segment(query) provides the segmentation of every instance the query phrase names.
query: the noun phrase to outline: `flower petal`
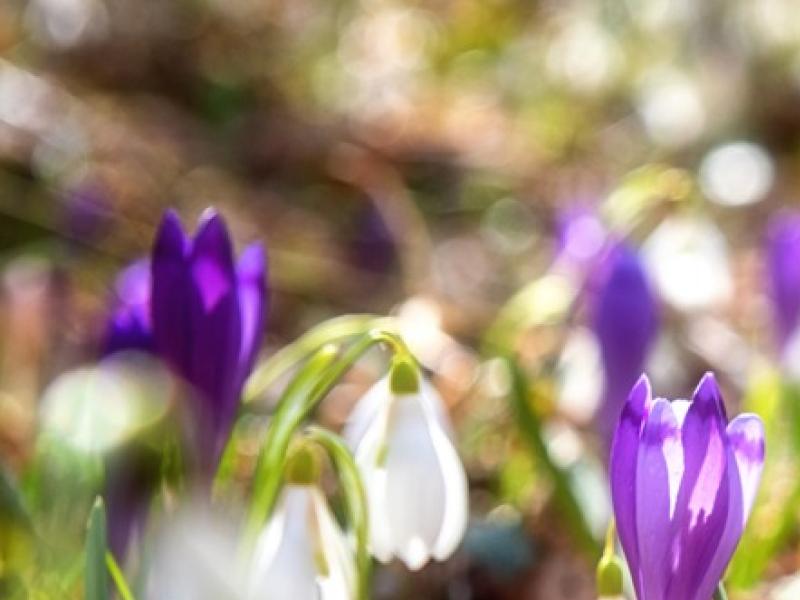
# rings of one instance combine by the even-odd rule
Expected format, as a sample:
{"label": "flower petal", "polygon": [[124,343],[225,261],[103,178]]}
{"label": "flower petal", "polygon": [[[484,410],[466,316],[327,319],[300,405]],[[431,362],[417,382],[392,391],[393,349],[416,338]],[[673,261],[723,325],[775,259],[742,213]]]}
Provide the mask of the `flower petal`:
{"label": "flower petal", "polygon": [[168,211],[164,215],[155,240],[151,264],[151,277],[152,285],[151,308],[152,326],[157,350],[178,373],[186,377],[189,371],[192,342],[191,337],[191,318],[187,309],[190,301],[190,285],[187,266],[188,242],[177,216],[173,211]]}
{"label": "flower petal", "polygon": [[320,600],[320,594],[309,522],[310,511],[312,511],[310,489],[306,486],[287,486],[273,515],[259,539],[254,554],[248,598],[255,600],[268,597],[272,600]]}
{"label": "flower petal", "polygon": [[727,432],[734,455],[741,485],[743,502],[742,525],[746,523],[753,505],[758,488],[765,458],[765,435],[763,422],[757,415],[745,413],[738,416],[730,422],[727,428]]}
{"label": "flower petal", "polygon": [[[699,589],[701,594],[706,590],[714,588],[721,579],[741,537],[757,491],[764,459],[764,435],[763,424],[758,416],[750,414],[742,414],[728,424],[727,431],[729,441],[728,450],[730,505],[726,526],[715,554],[709,565],[705,578]],[[697,598],[702,600],[702,595]]]}
{"label": "flower petal", "polygon": [[393,403],[386,461],[386,517],[395,553],[413,570],[417,570],[428,562],[439,537],[445,517],[445,502],[447,487],[421,401],[417,395],[398,396]]}
{"label": "flower petal", "polygon": [[259,350],[263,336],[266,317],[267,294],[266,285],[267,274],[266,259],[263,248],[260,244],[252,244],[245,249],[240,258],[237,265],[238,294],[241,319],[241,343],[239,361],[238,386],[243,385],[252,368]]}
{"label": "flower petal", "polygon": [[205,408],[201,422],[200,439],[211,438],[201,443],[208,449],[208,454],[202,460],[214,463],[219,456],[238,404],[237,384],[239,355],[241,350],[241,320],[236,286],[237,284],[231,245],[224,222],[215,212],[206,213],[193,243],[189,257],[192,288],[189,309],[191,321],[192,354],[189,380],[199,391]]}
{"label": "flower petal", "polygon": [[636,509],[635,514],[642,590],[641,597],[649,600],[662,597],[669,581],[668,556],[671,548],[672,536],[671,517],[677,492],[677,478],[671,474],[682,469],[682,454],[680,450],[680,431],[677,420],[668,401],[663,399],[655,399],[649,412],[641,436],[636,471]]}
{"label": "flower petal", "polygon": [[335,600],[355,598],[356,582],[356,568],[354,556],[350,543],[331,512],[328,503],[319,489],[315,487],[311,489],[312,504],[314,512],[319,546],[317,551],[325,561],[327,574],[318,574],[321,595],[321,600]]}
{"label": "flower petal", "polygon": [[445,495],[444,520],[432,553],[437,560],[445,560],[451,556],[463,538],[468,522],[469,491],[467,479],[463,465],[453,444],[444,431],[435,423],[429,423],[432,441],[438,458],[439,467],[445,484]]}
{"label": "flower petal", "polygon": [[684,461],[684,474],[678,496],[673,520],[675,540],[670,563],[673,567],[672,577],[665,597],[693,599],[712,596],[716,582],[709,588],[706,576],[726,527],[731,500],[728,467],[728,443],[722,398],[714,376],[708,373],[701,379],[683,423],[681,431]]}
{"label": "flower petal", "polygon": [[641,591],[641,579],[638,573],[640,568],[636,516],[636,475],[641,431],[645,416],[651,402],[651,390],[650,383],[646,375],[642,375],[631,391],[623,410],[612,445],[610,464],[610,472],[611,488],[616,524],[620,540],[632,575],[637,594]]}
{"label": "flower petal", "polygon": [[360,398],[352,410],[348,418],[343,431],[343,437],[355,452],[360,446],[363,438],[376,421],[376,419],[382,418],[383,433],[385,433],[386,421],[386,414],[392,401],[389,380],[388,376],[378,381],[368,389],[366,393]]}

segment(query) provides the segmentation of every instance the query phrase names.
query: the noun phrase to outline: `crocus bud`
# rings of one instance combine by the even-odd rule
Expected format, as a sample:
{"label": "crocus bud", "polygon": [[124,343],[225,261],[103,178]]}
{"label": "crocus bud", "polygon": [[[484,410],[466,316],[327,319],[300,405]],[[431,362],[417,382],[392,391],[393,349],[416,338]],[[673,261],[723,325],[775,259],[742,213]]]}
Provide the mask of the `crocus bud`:
{"label": "crocus bud", "polygon": [[630,393],[615,434],[611,458],[611,490],[618,533],[631,573],[638,600],[707,600],[711,598],[741,537],[756,494],[764,459],[764,433],[762,421],[753,414],[742,414],[728,423],[719,389],[712,374],[706,374],[700,382],[691,401],[652,398],[649,381],[643,376]]}
{"label": "crocus bud", "polygon": [[635,252],[624,245],[619,245],[610,252],[605,265],[607,270],[598,290],[594,304],[593,326],[600,347],[605,381],[602,400],[597,417],[597,425],[608,449],[618,419],[628,393],[644,369],[646,358],[658,332],[658,313],[655,300],[641,263]]}
{"label": "crocus bud", "polygon": [[164,216],[155,241],[151,262],[152,285],[151,313],[156,352],[190,385],[195,396],[192,403],[201,468],[209,472],[215,467],[231,428],[244,382],[253,366],[263,333],[266,293],[265,287],[266,273],[265,257],[261,245],[252,245],[243,252],[238,264],[234,264],[232,247],[224,221],[215,211],[209,210],[204,213],[194,238],[185,234],[175,213],[169,212]]}
{"label": "crocus bud", "polygon": [[449,425],[441,398],[429,383],[417,380],[417,389],[404,385],[410,381],[395,370],[409,365],[393,367],[393,373],[375,384],[357,404],[345,430],[345,437],[352,448],[367,491],[369,507],[371,552],[379,561],[388,562],[396,555],[412,570],[420,569],[431,559],[444,560],[454,552],[464,534],[468,515],[468,492],[466,475],[449,434]]}
{"label": "crocus bud", "polygon": [[251,569],[248,598],[252,600],[267,598],[271,600],[348,600],[355,597],[356,583],[356,566],[352,548],[332,514],[322,493],[315,484],[290,484],[284,489],[274,512],[257,542]]}

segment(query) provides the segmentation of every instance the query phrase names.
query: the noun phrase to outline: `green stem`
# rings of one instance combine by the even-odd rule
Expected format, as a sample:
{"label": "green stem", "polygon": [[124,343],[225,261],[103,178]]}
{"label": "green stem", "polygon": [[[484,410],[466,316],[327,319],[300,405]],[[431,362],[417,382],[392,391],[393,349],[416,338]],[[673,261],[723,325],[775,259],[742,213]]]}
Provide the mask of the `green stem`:
{"label": "green stem", "polygon": [[582,509],[576,498],[567,472],[555,463],[541,433],[541,422],[539,417],[529,404],[529,383],[521,368],[512,357],[504,357],[504,361],[511,376],[511,398],[520,430],[535,455],[541,462],[551,477],[554,487],[554,494],[558,505],[564,512],[582,547],[594,557],[600,557],[601,547],[584,518]]}
{"label": "green stem", "polygon": [[292,343],[286,346],[258,366],[249,378],[243,396],[243,403],[249,403],[259,397],[282,375],[296,365],[309,358],[313,353],[326,344],[338,342],[348,338],[363,334],[372,328],[379,327],[388,319],[373,315],[360,314],[356,315],[345,315],[328,320],[314,327]]}
{"label": "green stem", "polygon": [[369,551],[369,529],[367,496],[355,461],[350,451],[342,438],[323,428],[312,426],[307,430],[307,439],[316,443],[325,449],[332,461],[339,477],[339,482],[345,498],[350,526],[354,534],[356,545],[356,562],[358,573],[358,600],[366,600],[369,596],[369,581],[372,563]]}
{"label": "green stem", "polygon": [[308,416],[339,380],[369,348],[380,343],[387,343],[395,354],[410,354],[402,339],[391,331],[384,329],[373,329],[360,338],[334,363],[337,350],[334,346],[327,346],[318,351],[293,379],[282,396],[268,430],[257,463],[253,486],[253,493],[245,530],[245,548],[251,548],[258,533],[271,512],[278,495],[283,477],[284,463],[292,437]]}
{"label": "green stem", "polygon": [[723,584],[720,582],[713,596],[713,600],[727,600],[727,595]]}

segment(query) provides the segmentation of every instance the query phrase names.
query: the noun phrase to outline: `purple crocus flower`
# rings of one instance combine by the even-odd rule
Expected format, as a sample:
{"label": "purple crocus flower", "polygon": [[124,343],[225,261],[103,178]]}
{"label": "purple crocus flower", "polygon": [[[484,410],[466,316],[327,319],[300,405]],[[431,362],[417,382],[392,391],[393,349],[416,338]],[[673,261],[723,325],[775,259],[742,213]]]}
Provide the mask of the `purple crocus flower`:
{"label": "purple crocus flower", "polygon": [[[159,357],[187,383],[193,396],[188,412],[193,418],[198,463],[204,476],[210,476],[218,461],[231,427],[244,381],[252,369],[263,334],[266,298],[266,267],[264,253],[259,243],[249,246],[234,266],[232,248],[224,222],[212,209],[203,215],[195,238],[186,236],[176,215],[169,211],[163,218],[150,260],[137,261],[122,271],[115,284],[113,306],[102,345],[103,356],[127,350],[151,352]],[[124,453],[109,464],[106,491],[108,505],[110,542],[116,557],[124,559],[131,536],[139,530],[146,517],[148,501],[155,479],[146,463]]]}
{"label": "purple crocus flower", "polygon": [[800,319],[800,212],[781,211],[772,217],[767,228],[766,244],[768,288],[774,309],[776,332],[780,349],[784,350],[787,344],[796,330]]}
{"label": "purple crocus flower", "polygon": [[265,289],[266,267],[263,249],[259,244],[248,246],[235,265],[232,247],[224,221],[214,210],[207,210],[201,218],[196,235],[192,238],[186,235],[176,214],[170,211],[165,214],[156,237],[151,260],[151,320],[156,353],[181,377],[189,384],[194,395],[192,406],[200,467],[209,474],[217,464],[234,419],[243,385],[253,366],[263,333],[266,293]]}
{"label": "purple crocus flower", "polygon": [[713,374],[708,373],[701,379],[691,401],[652,399],[650,383],[643,375],[630,393],[614,437],[610,469],[612,498],[619,537],[629,566],[638,600],[710,600],[740,539],[756,495],[764,459],[764,433],[762,421],[755,415],[743,413],[728,423],[721,395]]}
{"label": "purple crocus flower", "polygon": [[624,244],[619,244],[610,250],[605,260],[603,278],[594,291],[593,328],[600,347],[605,381],[602,401],[597,417],[598,427],[608,449],[621,411],[628,393],[644,369],[648,353],[658,333],[659,321],[657,305],[642,265],[636,253]]}

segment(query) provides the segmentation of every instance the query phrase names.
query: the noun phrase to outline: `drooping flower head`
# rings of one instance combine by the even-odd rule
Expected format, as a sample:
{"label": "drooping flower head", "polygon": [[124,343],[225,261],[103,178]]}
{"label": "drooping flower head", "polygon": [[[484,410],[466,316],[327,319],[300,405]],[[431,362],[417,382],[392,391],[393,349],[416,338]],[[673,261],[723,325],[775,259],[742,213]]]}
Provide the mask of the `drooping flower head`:
{"label": "drooping flower head", "polygon": [[371,552],[379,561],[388,562],[396,555],[412,570],[420,569],[431,559],[444,560],[454,552],[463,537],[468,517],[468,493],[466,475],[450,436],[449,425],[442,401],[435,389],[428,382],[420,381],[415,390],[398,391],[387,376],[374,385],[356,405],[344,434],[354,452],[367,492],[369,506]]}
{"label": "drooping flower head", "polygon": [[593,328],[600,347],[604,376],[604,387],[602,400],[598,414],[598,428],[608,448],[621,410],[630,389],[643,371],[647,357],[658,332],[659,320],[656,302],[639,257],[632,249],[622,243],[611,249],[605,263],[601,281],[594,295],[593,316]]}
{"label": "drooping flower head", "polygon": [[728,423],[720,391],[713,375],[709,373],[703,377],[694,393],[692,401],[653,399],[648,379],[643,375],[628,397],[614,437],[610,470],[612,498],[619,537],[630,569],[638,600],[710,600],[742,535],[756,494],[764,459],[764,434],[762,421],[755,415],[743,413]]}
{"label": "drooping flower head", "polygon": [[206,469],[213,469],[220,455],[234,418],[243,384],[253,366],[263,333],[266,271],[264,253],[259,243],[249,246],[235,265],[232,247],[224,221],[214,210],[207,210],[202,217],[194,237],[187,236],[174,212],[166,212],[157,234],[151,260],[151,318],[155,349],[171,368],[191,386],[200,464]]}
{"label": "drooping flower head", "polygon": [[776,335],[781,351],[785,350],[788,343],[796,332],[800,318],[800,213],[787,211],[776,214],[768,224],[766,242],[768,289],[773,306]]}
{"label": "drooping flower head", "polygon": [[356,586],[356,567],[353,551],[347,538],[333,515],[321,490],[314,483],[302,484],[290,483],[283,489],[277,506],[256,545],[249,580],[249,599],[254,600],[268,597],[274,600],[342,600],[354,598]]}

